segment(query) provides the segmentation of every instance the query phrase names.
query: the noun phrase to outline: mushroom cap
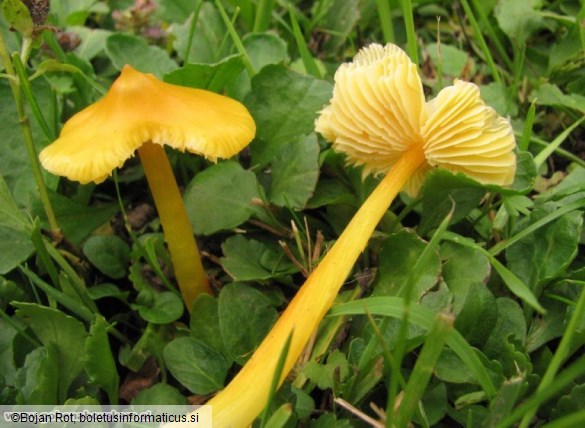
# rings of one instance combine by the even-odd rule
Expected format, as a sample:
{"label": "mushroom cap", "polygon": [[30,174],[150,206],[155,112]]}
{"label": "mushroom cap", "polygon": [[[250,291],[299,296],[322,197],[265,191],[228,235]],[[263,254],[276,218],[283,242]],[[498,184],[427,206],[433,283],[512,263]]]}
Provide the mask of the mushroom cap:
{"label": "mushroom cap", "polygon": [[406,192],[415,196],[423,182],[424,174],[433,167],[442,167],[454,172],[461,172],[484,184],[510,185],[513,181],[516,167],[515,142],[512,128],[508,120],[500,116],[481,100],[478,87],[471,83],[456,80],[453,85],[442,89],[436,98],[425,103],[423,88],[416,66],[400,48],[391,44],[385,45],[373,44],[361,49],[352,62],[341,65],[335,75],[335,84],[330,104],[322,110],[316,121],[316,130],[332,143],[335,149],[346,154],[348,163],[364,166],[364,174],[388,172],[405,151],[416,145],[422,146],[426,161],[405,185]]}
{"label": "mushroom cap", "polygon": [[250,114],[242,104],[232,99],[209,91],[183,87],[162,82],[150,74],[144,74],[125,64],[120,75],[103,98],[71,117],[64,126],[58,139],[40,152],[40,162],[51,173],[84,183],[93,182],[99,183],[107,178],[115,168],[123,165],[143,143],[147,141],[202,155],[211,160],[231,157],[245,147],[255,136],[255,124]]}

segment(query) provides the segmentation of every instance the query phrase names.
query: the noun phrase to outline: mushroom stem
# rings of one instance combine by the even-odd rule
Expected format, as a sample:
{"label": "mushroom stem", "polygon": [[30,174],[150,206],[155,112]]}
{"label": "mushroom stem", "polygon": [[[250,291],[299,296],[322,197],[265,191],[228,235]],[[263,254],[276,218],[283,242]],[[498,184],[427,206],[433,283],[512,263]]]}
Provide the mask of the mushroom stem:
{"label": "mushroom stem", "polygon": [[190,312],[195,297],[202,293],[211,294],[206,275],[203,267],[190,222],[184,207],[180,192],[167,156],[162,146],[148,141],[138,148],[138,153],[155,203],[168,247],[176,278],[185,304]]}
{"label": "mushroom stem", "polygon": [[360,208],[328,253],[309,277],[256,351],[228,386],[206,404],[212,405],[214,427],[244,427],[250,425],[266,404],[274,372],[280,355],[287,339],[294,330],[290,347],[279,384],[283,381],[293,367],[306,344],[331,306],[360,254],[365,248],[372,233],[393,200],[408,180],[425,163],[425,156],[421,146],[417,145],[406,151]]}

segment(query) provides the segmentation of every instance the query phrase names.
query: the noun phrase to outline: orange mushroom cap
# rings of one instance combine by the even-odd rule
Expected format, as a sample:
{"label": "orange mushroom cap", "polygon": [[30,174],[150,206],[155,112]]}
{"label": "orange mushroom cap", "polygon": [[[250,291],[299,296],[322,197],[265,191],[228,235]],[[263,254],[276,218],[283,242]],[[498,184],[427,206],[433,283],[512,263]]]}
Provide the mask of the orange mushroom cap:
{"label": "orange mushroom cap", "polygon": [[228,158],[239,152],[255,137],[255,124],[250,114],[242,104],[232,99],[209,91],[183,87],[162,82],[150,74],[143,74],[127,64],[108,92],[103,98],[71,117],[63,127],[60,137],[40,153],[41,163],[48,171],[83,183],[103,181],[114,169],[123,165],[126,160],[134,155],[135,150],[148,141],[161,145],[166,144],[176,149],[200,154],[213,161],[219,158]]}
{"label": "orange mushroom cap", "polygon": [[423,88],[416,66],[400,48],[391,44],[386,45],[372,44],[360,51],[351,63],[344,64],[336,71],[334,92],[330,104],[321,113],[316,122],[316,130],[332,143],[335,149],[346,154],[349,163],[364,166],[364,174],[388,172],[405,151],[417,145],[423,149],[426,161],[404,186],[409,195],[416,195],[422,183],[424,174],[431,168],[440,167],[456,172],[461,172],[483,184],[510,185],[513,181],[516,167],[515,142],[513,131],[509,121],[499,115],[481,100],[479,90],[475,84],[456,80],[453,85],[442,89],[435,99],[425,103]]}

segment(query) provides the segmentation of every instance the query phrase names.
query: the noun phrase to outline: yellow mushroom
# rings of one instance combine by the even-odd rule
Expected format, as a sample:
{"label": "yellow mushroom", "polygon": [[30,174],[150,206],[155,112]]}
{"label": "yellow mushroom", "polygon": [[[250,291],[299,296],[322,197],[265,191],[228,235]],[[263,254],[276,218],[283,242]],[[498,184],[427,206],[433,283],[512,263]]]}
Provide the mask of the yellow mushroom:
{"label": "yellow mushroom", "polygon": [[403,189],[412,195],[418,192],[425,172],[434,167],[442,167],[454,172],[462,172],[483,183],[506,185],[512,184],[516,169],[515,142],[510,124],[482,101],[476,84],[459,81],[442,90],[434,100],[425,103],[423,89],[416,67],[401,49],[391,44],[384,46],[373,44],[361,50],[351,63],[343,64],[336,73],[333,97],[316,122],[316,130],[332,143],[335,149],[346,154],[350,163],[364,166],[365,172],[387,173],[378,186],[360,208],[329,252],[309,277],[257,350],[227,387],[207,403],[212,405],[214,428],[247,427],[262,410],[266,403],[277,362],[287,339],[292,332],[292,339],[280,382],[286,377],[331,305],[378,223],[397,194]]}
{"label": "yellow mushroom", "polygon": [[103,181],[137,151],[139,155],[160,219],[183,300],[189,310],[197,294],[210,291],[207,280],[189,221],[170,164],[163,148],[165,144],[176,149],[200,154],[213,161],[233,156],[248,144],[255,136],[255,123],[246,108],[235,100],[207,91],[168,84],[160,81],[150,74],[144,74],[126,65],[108,92],[103,98],[71,117],[64,126],[58,139],[39,153],[41,163],[49,172],[83,183]]}

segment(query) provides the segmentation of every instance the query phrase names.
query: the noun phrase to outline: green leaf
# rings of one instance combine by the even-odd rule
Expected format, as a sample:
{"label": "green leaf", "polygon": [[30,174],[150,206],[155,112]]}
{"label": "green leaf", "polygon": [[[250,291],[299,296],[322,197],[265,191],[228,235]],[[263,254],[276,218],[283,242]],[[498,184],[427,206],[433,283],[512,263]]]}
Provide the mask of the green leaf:
{"label": "green leaf", "polygon": [[520,45],[525,44],[526,40],[536,31],[544,26],[544,18],[534,9],[538,1],[532,0],[521,1],[511,0],[500,0],[495,9],[495,15],[499,25],[502,30],[507,36],[515,41]]}
{"label": "green leaf", "polygon": [[31,240],[30,235],[31,234],[0,225],[0,253],[3,257],[0,257],[0,274],[5,274],[11,271],[30,257],[33,253],[35,249],[34,245]]}
{"label": "green leaf", "polygon": [[318,182],[313,195],[308,202],[306,208],[313,209],[329,205],[348,204],[352,204],[356,203],[356,196],[351,192],[349,187],[344,184],[339,180],[333,179],[321,178]]}
{"label": "green leaf", "polygon": [[243,364],[272,327],[278,316],[269,299],[259,291],[247,285],[238,283],[232,283],[225,286],[220,293],[219,300],[220,331],[225,345],[232,358],[239,364]]}
{"label": "green leaf", "polygon": [[161,383],[157,383],[151,387],[141,390],[136,397],[132,400],[131,404],[139,406],[147,406],[160,405],[162,402],[169,406],[179,405],[183,406],[187,405],[187,398],[177,389],[169,384]]}
{"label": "green leaf", "polygon": [[[580,235],[583,227],[583,214],[579,211],[570,212],[530,234],[506,249],[506,259],[508,263],[508,268],[518,276],[526,284],[532,288],[554,279],[562,275],[567,267],[577,255]],[[532,212],[529,217],[520,223],[515,231],[517,233],[544,217],[555,209],[556,204],[549,204]]]}
{"label": "green leaf", "polygon": [[350,428],[354,427],[351,421],[347,419],[337,419],[334,413],[322,413],[317,420],[311,420],[310,428]]}
{"label": "green leaf", "polygon": [[5,382],[10,385],[14,385],[16,377],[16,370],[17,368],[14,359],[14,353],[13,342],[19,331],[16,329],[4,319],[0,319],[0,377],[3,377]]}
{"label": "green leaf", "polygon": [[128,64],[143,73],[151,73],[160,78],[164,75],[178,68],[178,66],[169,56],[167,52],[156,46],[148,45],[145,39],[127,34],[115,33],[107,38],[106,43],[106,52],[112,63],[117,70],[121,70],[124,65]]}
{"label": "green leaf", "polygon": [[342,46],[346,41],[355,25],[357,24],[360,14],[359,8],[360,0],[334,0],[328,4],[330,5],[326,15],[320,25],[325,29],[321,30],[326,32],[331,36],[326,39],[324,49],[332,51]]}
{"label": "green leaf", "polygon": [[154,299],[151,305],[134,304],[130,306],[139,312],[140,316],[145,320],[154,324],[167,324],[177,320],[181,317],[184,311],[184,304],[180,297],[176,294],[169,291],[155,294]]}
{"label": "green leaf", "polygon": [[[109,221],[119,208],[114,204],[105,204],[101,206],[88,206],[82,205],[60,194],[51,192],[49,196],[64,234],[72,243],[79,244],[92,232]],[[32,212],[38,216],[43,216],[43,209],[39,199],[33,203]]]}
{"label": "green leaf", "polygon": [[483,344],[491,332],[496,323],[497,313],[495,298],[486,285],[491,273],[491,269],[488,257],[480,249],[455,244],[451,242],[444,242],[441,247],[441,258],[443,262],[442,277],[453,296],[453,311],[456,316],[455,328],[473,345],[477,346]]}
{"label": "green leaf", "polygon": [[222,353],[227,359],[227,353],[221,337],[218,333],[220,330],[218,300],[215,298],[206,294],[201,294],[194,302],[191,312],[190,323],[190,330],[193,337],[203,342],[217,351]]}
{"label": "green leaf", "polygon": [[535,317],[531,320],[527,338],[526,351],[531,353],[538,349],[543,345],[553,340],[563,336],[573,308],[567,305],[567,301],[578,301],[582,285],[571,284],[561,281],[549,289],[546,294],[541,297],[541,301],[547,312],[543,316]]}
{"label": "green leaf", "polygon": [[254,280],[259,281],[268,279],[295,271],[295,269],[291,269],[291,262],[285,256],[283,252],[276,253],[274,249],[259,241],[247,239],[240,235],[236,235],[227,239],[222,246],[224,257],[221,258],[220,262],[226,272],[237,281],[249,281]]}
{"label": "green leaf", "polygon": [[114,235],[107,235],[105,236],[92,236],[86,241],[83,247],[83,251],[85,255],[93,265],[105,275],[115,279],[123,278],[127,274],[127,270],[130,260],[130,249],[126,243],[120,238]]}
{"label": "green leaf", "polygon": [[32,231],[32,225],[30,221],[19,209],[13,197],[3,176],[0,174],[0,225],[9,228],[19,231]]}
{"label": "green leaf", "polygon": [[50,308],[33,303],[13,302],[13,306],[17,307],[16,314],[27,324],[46,347],[54,345],[58,354],[59,392],[59,402],[63,402],[67,396],[68,389],[72,382],[82,371],[84,364],[83,358],[84,354],[83,347],[79,345],[85,341],[87,333],[83,324],[75,318],[71,317],[56,309]]}
{"label": "green leaf", "polygon": [[34,28],[34,24],[29,10],[21,0],[4,0],[2,6],[3,13],[6,20],[13,29],[22,34],[23,37],[29,38],[32,36]]}
{"label": "green leaf", "polygon": [[21,403],[29,405],[53,405],[57,403],[63,403],[64,398],[59,396],[60,377],[64,375],[64,367],[60,366],[59,352],[55,344],[50,343],[45,346],[37,348],[26,355],[24,365],[18,371],[16,382],[16,386],[19,392]]}
{"label": "green leaf", "polygon": [[525,194],[532,190],[536,178],[538,174],[537,169],[532,154],[529,152],[523,151],[519,151],[517,155],[517,165],[515,179],[511,186],[507,189],[501,189],[501,192],[505,194],[512,193],[516,193]]}
{"label": "green leaf", "polygon": [[336,383],[343,382],[350,372],[350,366],[344,354],[337,349],[327,356],[327,362],[324,364],[320,364],[316,361],[312,360],[306,363],[303,369],[303,373],[308,379],[317,384],[320,389],[324,390],[329,388],[333,388]]}
{"label": "green leaf", "polygon": [[92,12],[97,9],[99,10],[99,4],[101,3],[96,0],[79,0],[72,2],[63,2],[59,1],[51,3],[51,12],[57,19],[57,25],[63,27],[74,25],[83,25]]}
{"label": "green leaf", "polygon": [[492,82],[488,84],[480,86],[480,92],[481,98],[499,114],[503,116],[507,116],[509,115],[516,116],[518,111],[517,104],[510,99],[508,94],[509,88],[498,82]]}
{"label": "green leaf", "polygon": [[268,194],[270,201],[276,205],[299,209],[303,208],[313,193],[319,176],[319,166],[318,162],[319,148],[315,134],[311,134],[292,141],[271,161],[271,182]]}
{"label": "green leaf", "polygon": [[453,294],[453,310],[456,315],[461,311],[465,304],[468,294],[475,283],[485,286],[490,276],[491,270],[488,258],[483,252],[475,248],[456,244],[452,242],[443,242],[440,249],[440,253],[442,261],[442,278],[446,283],[449,289]]}
{"label": "green leaf", "polygon": [[314,131],[314,121],[318,111],[322,109],[331,96],[332,88],[330,83],[296,73],[281,65],[269,65],[262,69],[252,80],[252,92],[246,97],[245,102],[255,120],[257,127],[256,141],[251,146],[253,164],[263,166],[267,164],[292,141],[301,136],[309,134]]}
{"label": "green leaf", "polygon": [[[429,426],[435,426],[439,424],[449,409],[449,403],[447,397],[447,389],[445,383],[437,383],[439,384],[429,386],[422,398],[422,406],[424,409],[424,417]],[[422,419],[416,413],[414,416],[414,421],[417,421],[422,427]]]}
{"label": "green leaf", "polygon": [[536,100],[538,104],[546,106],[565,107],[575,110],[582,113],[585,113],[585,96],[578,94],[564,94],[556,85],[549,83],[544,83],[538,87],[538,89],[531,94],[531,98]]}
{"label": "green leaf", "polygon": [[435,369],[435,375],[441,380],[451,383],[460,384],[473,383],[474,379],[473,372],[466,366],[458,355],[451,349],[447,348],[442,353],[437,362]]}
{"label": "green leaf", "polygon": [[[273,64],[280,64],[289,62],[287,43],[275,34],[271,33],[248,33],[242,39],[242,43],[247,54],[253,69],[258,72],[268,65]],[[240,100],[244,99],[251,89],[251,80],[248,72],[242,72],[234,82],[229,86],[229,93],[236,98]]]}
{"label": "green leaf", "polygon": [[581,383],[572,387],[569,393],[563,396],[559,399],[551,416],[552,420],[565,416],[576,413],[576,412],[585,410],[585,385]]}
{"label": "green leaf", "polygon": [[452,209],[455,203],[452,216],[451,225],[455,224],[469,214],[473,209],[477,207],[485,192],[480,184],[460,173],[455,175],[448,171],[441,169],[434,169],[428,173],[422,186],[421,193],[423,200],[420,229],[421,235],[426,235],[439,225]]}
{"label": "green leaf", "polygon": [[107,38],[113,33],[110,31],[98,28],[90,28],[79,26],[69,27],[67,30],[80,36],[81,42],[74,51],[76,55],[87,61],[94,59],[97,56],[105,52]]}
{"label": "green leaf", "polygon": [[437,43],[431,43],[426,46],[426,49],[436,69],[440,61],[442,61],[442,69],[444,74],[454,77],[460,77],[463,71],[469,67],[469,73],[473,76],[475,68],[475,63],[469,54],[457,48],[457,47],[446,44],[441,44],[440,47],[441,58],[439,58],[438,46]]}
{"label": "green leaf", "polygon": [[238,77],[239,73],[244,69],[244,64],[240,55],[233,55],[213,64],[186,64],[181,68],[165,75],[164,81],[172,84],[189,87],[204,89],[219,93],[231,82]]}
{"label": "green leaf", "polygon": [[[185,52],[190,42],[191,44],[188,56],[190,62],[201,63],[215,63],[226,56],[231,51],[232,45],[228,37],[227,43],[222,43],[227,33],[227,30],[219,13],[212,2],[204,2],[200,10],[192,42],[190,32],[191,28],[192,16],[182,25],[173,24],[169,33],[175,37],[173,46],[181,59],[185,60]],[[192,12],[194,7],[190,6]]]}
{"label": "green leaf", "polygon": [[[413,266],[419,258],[421,253],[427,244],[413,232],[407,229],[403,229],[398,232],[389,236],[384,242],[379,254],[380,261],[376,280],[373,286],[373,296],[397,296],[411,274]],[[441,267],[439,255],[435,254],[424,266],[412,295],[416,302],[429,290],[434,287],[439,279]]]}
{"label": "green leaf", "polygon": [[498,360],[503,352],[509,337],[511,337],[519,343],[524,344],[526,340],[526,334],[527,328],[525,319],[521,308],[514,300],[504,297],[499,297],[497,301],[498,316],[496,324],[489,337],[482,348],[485,354],[490,358]]}
{"label": "green leaf", "polygon": [[163,358],[168,369],[175,378],[193,393],[202,395],[209,394],[218,390],[223,387],[225,378],[229,367],[226,361],[222,355],[205,344],[203,342],[190,337],[182,337],[172,341],[166,345],[163,351]]}
{"label": "green leaf", "polygon": [[167,22],[183,22],[188,19],[189,15],[193,12],[193,0],[158,0],[158,4],[159,8],[155,11],[155,16]]}
{"label": "green leaf", "polygon": [[250,58],[253,67],[257,73],[264,67],[271,64],[287,63],[290,59],[288,53],[287,43],[277,35],[273,33],[248,33],[243,37],[242,42]]}
{"label": "green leaf", "polygon": [[105,320],[101,315],[97,315],[90,327],[89,334],[85,341],[84,347],[85,355],[85,369],[90,380],[104,389],[108,395],[110,404],[118,404],[118,398],[119,376],[118,377],[116,362],[113,356],[108,337],[107,329],[108,325]]}
{"label": "green leaf", "polygon": [[256,176],[251,172],[243,169],[239,163],[232,161],[227,161],[216,164],[199,173],[189,184],[184,195],[184,200],[187,213],[196,234],[209,235],[219,231],[236,227],[249,219],[254,210],[253,199],[260,198]]}

